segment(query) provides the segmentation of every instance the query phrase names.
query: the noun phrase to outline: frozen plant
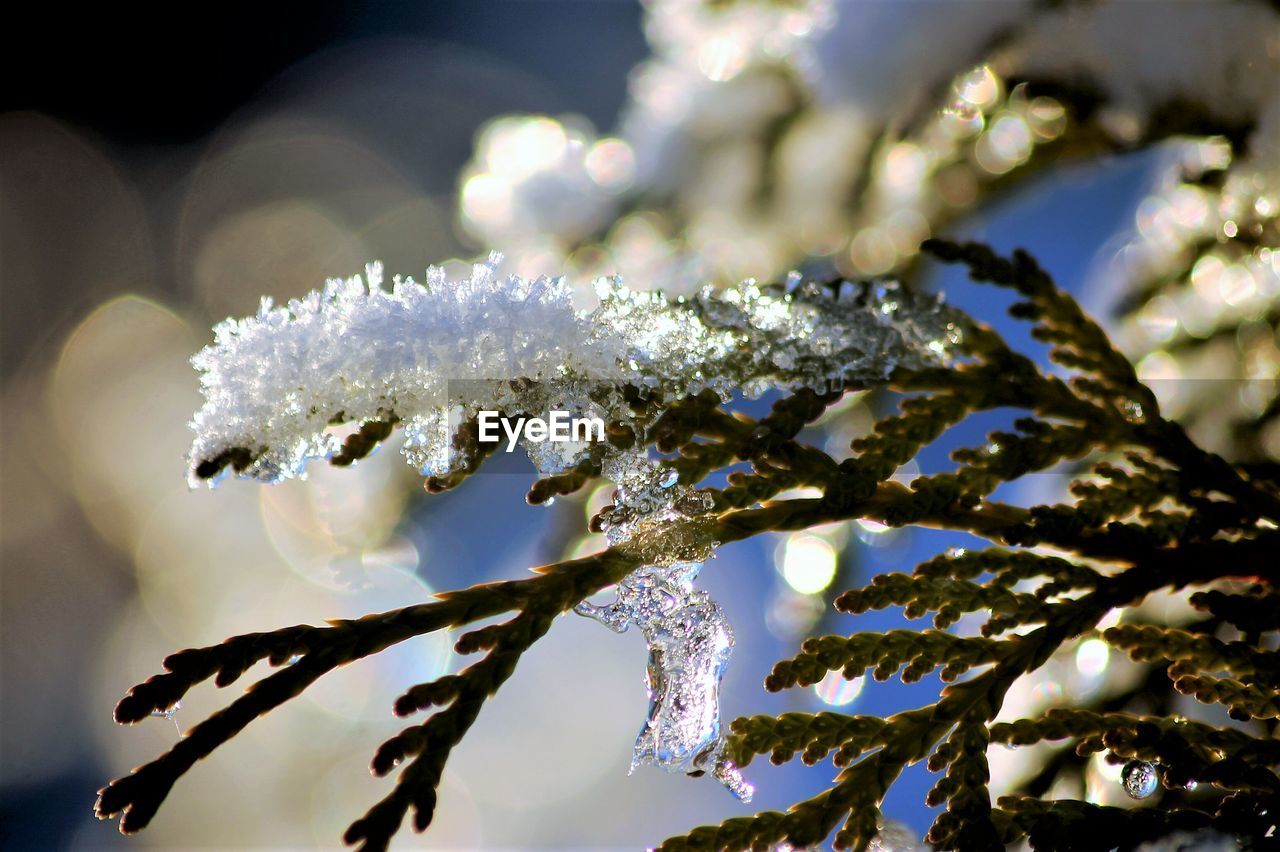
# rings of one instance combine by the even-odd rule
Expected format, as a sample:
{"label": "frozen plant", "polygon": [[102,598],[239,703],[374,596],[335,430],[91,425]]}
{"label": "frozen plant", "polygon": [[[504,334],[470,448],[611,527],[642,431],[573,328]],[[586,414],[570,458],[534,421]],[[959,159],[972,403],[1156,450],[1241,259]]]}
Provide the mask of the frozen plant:
{"label": "frozen plant", "polygon": [[[677,398],[711,389],[726,399],[738,388],[757,395],[768,387],[826,390],[881,382],[895,366],[919,367],[943,363],[961,336],[960,317],[935,298],[914,295],[891,282],[874,285],[800,283],[798,275],[784,287],[763,287],[753,282],[673,300],[658,292],[630,290],[618,278],[597,280],[598,307],[575,312],[565,280],[497,275],[502,256],[494,254],[464,281],[447,281],[442,268],[429,268],[425,286],[397,276],[390,291],[383,289],[381,266],[369,265],[365,277],[330,281],[325,288],[278,308],[266,297],[256,317],[227,321],[215,327],[215,342],[194,357],[206,402],[191,424],[196,434],[190,457],[192,481],[211,480],[226,470],[270,482],[299,474],[310,458],[348,465],[373,433],[380,439],[402,423],[407,459],[429,476],[455,473],[471,461],[467,455],[449,452],[459,421],[474,419],[482,409],[549,417],[551,410],[601,414],[620,423],[635,420],[619,390],[627,385],[642,393]],[[558,473],[582,459],[532,454],[542,473]],[[328,427],[351,423],[363,430],[344,451]]]}
{"label": "frozen plant", "polygon": [[[966,321],[957,342],[920,336],[961,321],[934,301],[876,287],[756,288],[679,303],[647,297],[637,304],[683,332],[663,340],[719,339],[709,354],[742,381],[764,378],[794,389],[759,420],[729,413],[711,375],[690,373],[677,348],[617,350],[649,356],[636,384],[622,385],[608,448],[534,484],[531,500],[572,494],[602,474],[616,482],[615,499],[591,524],[609,543],[600,553],[539,568],[537,576],[449,592],[438,601],[356,619],[247,635],[169,656],[163,673],[132,689],[115,710],[120,722],[136,722],[172,706],[204,679],[229,684],[260,660],[279,666],[223,711],[192,727],[170,751],[103,789],[97,810],[131,832],[145,827],[178,777],[257,717],[295,696],[328,671],[416,635],[510,613],[512,617],[462,634],[456,649],[485,655],[462,671],[408,689],[394,704],[399,715],[436,711],[385,742],[372,761],[377,775],[400,768],[397,786],[347,831],[347,842],[383,849],[410,812],[419,831],[429,825],[444,764],[481,709],[560,613],[575,609],[618,629],[634,623],[650,643],[650,711],[636,744],[635,761],[714,776],[744,799],[751,790],[740,770],[761,753],[780,763],[800,753],[809,764],[830,756],[841,772],[827,790],[782,812],[767,811],[702,828],[662,844],[665,849],[809,846],[835,832],[836,846],[866,848],[880,832],[883,797],[906,765],[923,760],[941,776],[926,801],[946,805],[927,837],[944,848],[996,849],[1026,836],[1039,849],[1096,828],[1114,845],[1131,845],[1182,828],[1209,826],[1260,839],[1273,829],[1280,748],[1259,730],[1144,713],[1138,704],[1070,705],[1007,719],[1001,712],[1011,688],[1082,637],[1094,637],[1146,664],[1165,688],[1251,721],[1280,715],[1273,633],[1279,628],[1274,559],[1280,504],[1276,483],[1200,449],[1171,421],[1097,325],[1024,253],[1006,260],[983,247],[934,241],[926,247],[944,261],[965,263],[974,277],[1017,292],[1014,314],[1031,321],[1058,363],[1077,372],[1070,382],[1044,371],[981,323]],[[889,574],[834,598],[836,610],[853,614],[900,604],[909,618],[933,613],[935,629],[837,634],[806,639],[795,657],[778,663],[764,685],[771,690],[816,684],[831,672],[915,681],[939,668],[947,686],[936,701],[886,719],[829,712],[739,717],[721,734],[717,690],[734,637],[718,606],[692,587],[692,576],[717,544],[854,519],[962,530],[989,540],[991,547],[941,554],[906,574]],[[988,788],[988,747],[1065,739],[1079,751],[1146,766],[1142,792],[1158,805],[1134,812],[1023,791],[994,800]],[[802,438],[802,431],[847,395],[822,352],[858,352],[852,340],[790,340],[781,333],[815,303],[830,308],[813,326],[893,329],[901,357],[858,361],[842,379],[901,392],[900,413],[883,418],[843,462]],[[1013,431],[997,431],[980,447],[955,450],[956,470],[918,476],[907,488],[892,478],[899,467],[973,413],[998,408],[1024,409]],[[990,499],[999,484],[1075,459],[1084,465],[1071,486],[1074,503],[1021,508]],[[1189,588],[1204,619],[1177,627],[1126,622],[1100,627],[1113,610],[1130,611],[1156,591]],[[708,474],[742,459],[751,464],[721,488],[696,488]],[[445,489],[484,462],[474,454],[466,466],[436,480]],[[602,607],[583,603],[593,594],[616,584],[617,600]],[[623,322],[596,339],[636,339]],[[955,628],[967,612],[981,621],[978,635]],[[373,442],[367,429],[356,445],[337,452],[356,456]],[[774,359],[783,351],[800,355],[782,367]],[[795,496],[799,487],[815,488],[821,497]],[[619,310],[609,289],[602,309]]]}
{"label": "frozen plant", "polygon": [[[889,282],[871,286],[802,284],[796,275],[783,287],[744,286],[673,301],[656,292],[633,292],[616,279],[596,282],[601,304],[589,313],[573,310],[564,281],[497,276],[501,257],[494,255],[465,281],[448,282],[439,268],[428,269],[427,286],[397,277],[390,293],[381,288],[381,268],[369,266],[368,280],[336,281],[280,309],[265,298],[257,317],[218,325],[215,344],[195,356],[207,402],[193,420],[192,479],[212,479],[228,469],[271,482],[297,474],[311,457],[348,465],[402,422],[408,460],[433,478],[456,474],[477,463],[480,444],[466,445],[460,421],[494,409],[515,417],[569,411],[602,415],[631,435],[631,446],[577,442],[567,453],[548,441],[520,439],[540,472],[555,475],[587,461],[618,485],[615,503],[600,523],[615,546],[649,530],[662,545],[647,554],[652,564],[628,575],[607,623],[618,630],[636,622],[650,644],[650,711],[634,761],[711,774],[748,802],[751,789],[723,754],[717,689],[734,640],[721,609],[691,585],[697,566],[671,560],[706,559],[714,542],[682,547],[670,525],[710,513],[714,500],[678,484],[679,474],[644,457],[645,421],[630,405],[637,397],[681,399],[711,388],[726,400],[738,386],[756,395],[767,386],[829,390],[883,382],[898,364],[922,368],[943,364],[961,337],[961,317],[934,298],[917,297]],[[327,427],[355,422],[355,440],[341,446]]]}
{"label": "frozen plant", "polygon": [[[498,277],[494,261],[454,284],[438,273],[384,290],[375,272],[224,328],[200,358],[207,403],[197,418],[190,473],[198,481],[232,472],[267,480],[298,474],[309,458],[348,465],[402,429],[407,454],[435,492],[454,487],[486,462],[472,422],[480,408],[536,417],[557,406],[608,420],[607,442],[558,450],[528,445],[540,474],[528,499],[575,498],[603,477],[616,495],[591,521],[600,551],[539,568],[537,576],[448,592],[442,599],[358,619],[251,634],[175,654],[117,705],[116,719],[131,724],[168,709],[205,679],[228,685],[261,660],[279,667],[159,757],[103,789],[97,810],[131,832],[146,826],[177,779],[228,739],[329,672],[412,636],[508,617],[462,634],[457,650],[482,656],[462,671],[407,688],[394,707],[402,717],[433,710],[379,748],[372,769],[399,775],[395,787],[347,830],[347,842],[383,849],[408,815],[425,830],[448,755],[555,616],[576,609],[616,627],[635,623],[651,644],[651,711],[637,743],[636,760],[768,786],[754,759],[831,761],[839,773],[816,796],[667,839],[662,849],[910,846],[881,808],[903,770],[922,762],[938,777],[925,802],[939,808],[926,839],[938,849],[993,850],[1024,841],[1035,849],[1135,848],[1182,831],[1263,849],[1275,839],[1280,798],[1277,528],[1280,524],[1277,137],[1280,16],[1273,3],[1119,3],[938,4],[903,58],[849,48],[857,31],[894,4],[654,3],[647,8],[656,55],[639,70],[619,130],[603,140],[545,116],[503,119],[485,139],[461,191],[461,219],[486,241],[509,247],[516,270],[554,255],[572,282],[622,271],[638,291],[605,276],[592,310],[575,311],[567,285],[534,276]],[[689,576],[720,544],[862,521],[879,529],[937,528],[970,534],[983,542],[812,600],[828,614],[899,608],[933,628],[868,631],[834,614],[766,679],[774,691],[866,676],[916,682],[936,672],[946,685],[921,705],[886,718],[832,710],[741,716],[721,726],[717,686],[733,632]],[[1113,269],[1121,347],[1028,256],[925,238],[1059,163],[1163,145],[1170,176],[1136,210],[1135,235]],[[1054,366],[1009,346],[998,334],[921,296],[921,249],[1017,296],[1011,314],[1030,323]],[[773,279],[808,262],[837,270],[829,281],[698,289],[707,280]],[[1065,487],[1017,506],[995,498],[997,488],[1046,471]],[[1100,690],[1045,690],[1084,660],[1101,661]],[[1013,411],[1012,422],[969,447],[959,426],[979,413]],[[732,398],[772,388],[784,394],[760,419],[736,411]],[[923,453],[943,451],[955,465],[902,482],[896,474]],[[870,432],[856,426],[854,390],[873,386],[880,409]],[[538,157],[504,161],[502,135],[536,140]],[[1197,368],[1250,380],[1187,387]],[[610,586],[619,596],[601,608],[583,602]],[[845,280],[897,274],[901,286]],[[674,630],[686,610],[697,630]]]}

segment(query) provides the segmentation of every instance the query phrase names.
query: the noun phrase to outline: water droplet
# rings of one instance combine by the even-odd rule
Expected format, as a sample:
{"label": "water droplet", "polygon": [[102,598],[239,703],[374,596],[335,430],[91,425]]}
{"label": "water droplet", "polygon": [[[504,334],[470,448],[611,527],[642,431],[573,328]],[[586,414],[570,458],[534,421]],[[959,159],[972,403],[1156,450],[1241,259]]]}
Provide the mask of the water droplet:
{"label": "water droplet", "polygon": [[162,710],[153,710],[149,715],[153,717],[167,719],[173,722],[176,731],[181,735],[181,728],[176,718],[176,713],[181,707],[181,701],[177,701],[168,707]]}
{"label": "water droplet", "polygon": [[1135,799],[1144,799],[1150,797],[1156,790],[1158,786],[1158,780],[1156,768],[1153,764],[1145,761],[1133,760],[1125,764],[1121,771],[1121,782],[1126,794]]}

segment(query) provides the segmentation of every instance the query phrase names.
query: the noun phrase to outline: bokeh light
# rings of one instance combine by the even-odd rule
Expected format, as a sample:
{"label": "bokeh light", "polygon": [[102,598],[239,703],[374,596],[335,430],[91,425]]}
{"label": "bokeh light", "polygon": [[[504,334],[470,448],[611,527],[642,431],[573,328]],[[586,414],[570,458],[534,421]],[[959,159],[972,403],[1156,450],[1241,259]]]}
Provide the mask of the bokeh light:
{"label": "bokeh light", "polygon": [[813,686],[814,693],[823,704],[835,707],[847,706],[856,700],[861,693],[864,680],[861,676],[846,680],[840,671],[831,671],[821,681]]}
{"label": "bokeh light", "polygon": [[835,576],[837,564],[837,552],[830,542],[818,536],[806,533],[796,533],[787,537],[781,546],[782,552],[780,568],[783,577],[792,589],[802,594],[816,594],[829,586]]}

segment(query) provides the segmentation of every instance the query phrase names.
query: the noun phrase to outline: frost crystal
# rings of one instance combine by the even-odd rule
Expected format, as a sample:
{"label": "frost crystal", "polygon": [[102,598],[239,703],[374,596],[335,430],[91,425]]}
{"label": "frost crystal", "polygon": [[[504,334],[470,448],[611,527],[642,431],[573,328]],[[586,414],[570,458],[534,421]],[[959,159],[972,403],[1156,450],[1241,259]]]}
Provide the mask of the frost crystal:
{"label": "frost crystal", "polygon": [[[495,271],[502,258],[494,253],[464,281],[448,281],[440,268],[429,268],[425,285],[396,277],[390,290],[383,289],[381,266],[368,266],[365,279],[332,280],[322,289],[278,308],[265,298],[256,317],[222,322],[215,329],[215,343],[194,356],[206,402],[191,424],[196,434],[190,457],[191,481],[212,480],[227,468],[268,482],[299,475],[308,459],[334,457],[340,444],[329,428],[341,424],[404,424],[406,458],[425,473],[440,474],[464,465],[467,457],[449,451],[459,423],[484,408],[544,417],[551,408],[627,421],[632,417],[619,393],[591,393],[591,389],[630,385],[674,399],[709,388],[727,398],[738,387],[755,394],[769,388],[828,390],[883,381],[897,365],[916,368],[944,363],[960,335],[961,317],[934,298],[908,293],[893,283],[822,285],[791,280],[789,289],[746,282],[738,287],[672,300],[657,292],[633,291],[614,278],[597,281],[599,305],[591,312],[575,311],[564,279],[499,277]],[[587,453],[548,452],[544,447],[533,452],[542,472],[564,470]]]}
{"label": "frost crystal", "polygon": [[[377,264],[367,267],[367,284],[358,277],[330,281],[324,288],[276,309],[265,297],[257,317],[227,321],[215,327],[215,343],[194,356],[206,402],[191,424],[197,435],[190,455],[193,480],[208,479],[229,465],[244,475],[271,482],[299,474],[306,460],[333,456],[339,444],[326,428],[340,423],[397,420],[405,423],[405,454],[426,472],[436,470],[438,457],[447,444],[448,408],[464,401],[448,399],[448,382],[465,382],[469,388],[496,378],[555,379],[569,372],[613,374],[614,353],[565,342],[592,339],[584,317],[573,311],[569,289],[560,279],[500,280],[493,273],[501,258],[497,255],[475,266],[470,280],[448,282],[439,267],[428,270],[426,286],[397,276],[390,292],[382,288],[382,269]],[[487,388],[494,397],[502,391],[497,381]],[[480,405],[493,400],[469,400]]]}

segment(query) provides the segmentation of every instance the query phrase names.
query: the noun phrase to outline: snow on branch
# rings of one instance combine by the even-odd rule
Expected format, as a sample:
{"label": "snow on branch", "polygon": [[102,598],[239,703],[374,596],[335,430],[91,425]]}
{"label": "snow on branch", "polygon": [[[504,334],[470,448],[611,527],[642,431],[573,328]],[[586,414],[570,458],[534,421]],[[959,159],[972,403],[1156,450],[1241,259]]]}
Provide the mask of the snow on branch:
{"label": "snow on branch", "polygon": [[[672,399],[711,389],[727,399],[736,387],[756,395],[770,387],[827,389],[881,382],[899,365],[916,368],[944,364],[962,335],[963,317],[936,298],[914,294],[892,282],[860,285],[842,281],[804,284],[793,274],[786,287],[745,282],[737,287],[672,300],[660,293],[629,290],[618,278],[596,281],[599,304],[591,311],[575,311],[565,279],[501,277],[496,271],[502,257],[495,253],[466,280],[449,281],[440,267],[428,269],[426,285],[396,276],[389,291],[383,287],[381,265],[369,265],[365,277],[329,281],[324,288],[278,308],[265,298],[256,317],[226,321],[215,328],[215,343],[194,356],[206,402],[191,423],[196,435],[190,456],[191,481],[212,480],[227,469],[268,482],[299,475],[308,459],[323,458],[349,464],[331,427],[355,422],[378,440],[403,423],[407,459],[427,475],[455,471],[464,460],[448,451],[459,424],[484,409],[537,414],[557,407],[625,422],[630,417],[618,389],[627,386]],[[564,471],[585,456],[533,453],[543,473]]]}

